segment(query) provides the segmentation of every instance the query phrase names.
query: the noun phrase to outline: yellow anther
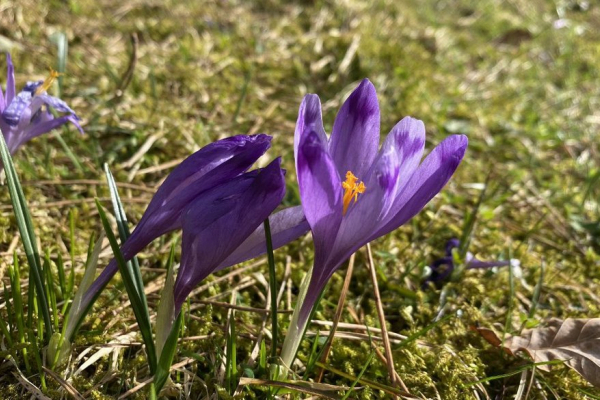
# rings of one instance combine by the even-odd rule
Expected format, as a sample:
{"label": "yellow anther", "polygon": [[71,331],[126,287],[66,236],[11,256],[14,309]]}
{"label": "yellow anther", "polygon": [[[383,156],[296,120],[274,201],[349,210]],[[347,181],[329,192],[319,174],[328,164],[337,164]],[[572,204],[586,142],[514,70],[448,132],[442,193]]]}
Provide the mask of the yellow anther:
{"label": "yellow anther", "polygon": [[44,80],[44,82],[36,89],[35,94],[35,95],[39,95],[46,91],[51,87],[53,83],[58,77],[62,75],[62,73],[59,73],[51,68],[50,69],[50,76]]}
{"label": "yellow anther", "polygon": [[363,182],[357,183],[358,179],[351,171],[347,171],[346,176],[346,181],[342,182],[342,186],[344,190],[343,203],[343,215],[345,215],[349,206],[353,199],[355,203],[358,199],[358,194],[365,193],[366,187]]}

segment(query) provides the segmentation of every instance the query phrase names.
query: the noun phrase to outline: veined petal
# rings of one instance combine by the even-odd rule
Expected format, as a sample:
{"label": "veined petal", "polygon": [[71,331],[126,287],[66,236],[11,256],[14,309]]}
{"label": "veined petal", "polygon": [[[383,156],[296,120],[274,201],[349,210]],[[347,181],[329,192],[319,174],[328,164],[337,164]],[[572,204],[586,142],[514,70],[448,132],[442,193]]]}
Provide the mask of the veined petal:
{"label": "veined petal", "polygon": [[285,193],[284,174],[280,167],[280,159],[276,159],[263,170],[250,172],[215,188],[189,205],[183,219],[183,228],[182,259],[174,289],[176,314],[191,291],[198,283],[215,270],[232,251],[239,246],[280,203]]}
{"label": "veined petal", "polygon": [[14,73],[14,66],[12,62],[12,59],[9,53],[6,54],[7,70],[6,89],[4,99],[6,105],[9,105],[12,101],[15,95],[16,91]]}
{"label": "veined petal", "polygon": [[422,121],[405,116],[389,133],[374,164],[367,187],[378,185],[383,193],[380,219],[387,214],[398,194],[408,182],[419,165],[423,153],[425,142],[425,128]]}
{"label": "veined petal", "polygon": [[298,148],[302,135],[311,132],[316,132],[323,143],[327,143],[328,139],[323,126],[321,103],[319,97],[314,94],[307,94],[304,98],[299,109],[299,113],[296,125],[294,139],[294,157],[296,161],[296,168],[298,168],[297,164],[298,156]]}
{"label": "veined petal", "polygon": [[467,137],[463,135],[452,135],[440,143],[425,159],[402,190],[390,210],[384,225],[371,236],[370,241],[398,228],[409,220],[415,215],[442,189],[451,177],[462,160],[467,147],[468,141]]}
{"label": "veined petal", "polygon": [[[310,228],[302,210],[302,206],[295,206],[277,212],[269,217],[273,248],[276,249],[283,246],[307,233]],[[217,269],[217,271],[242,262],[259,256],[266,253],[266,241],[264,229],[264,225],[262,223],[250,236],[221,263]]]}
{"label": "veined petal", "polygon": [[315,265],[322,264],[336,237],[342,218],[343,205],[341,180],[336,167],[327,150],[327,144],[317,132],[308,128],[308,132],[303,134],[299,143],[297,163],[297,171],[302,208],[312,231],[315,249]]}
{"label": "veined petal", "polygon": [[375,88],[369,80],[364,79],[343,104],[336,117],[334,124],[330,141],[329,151],[337,167],[340,176],[345,176],[346,172],[350,171],[360,180],[364,180],[376,156],[379,145],[379,138],[380,112]]}

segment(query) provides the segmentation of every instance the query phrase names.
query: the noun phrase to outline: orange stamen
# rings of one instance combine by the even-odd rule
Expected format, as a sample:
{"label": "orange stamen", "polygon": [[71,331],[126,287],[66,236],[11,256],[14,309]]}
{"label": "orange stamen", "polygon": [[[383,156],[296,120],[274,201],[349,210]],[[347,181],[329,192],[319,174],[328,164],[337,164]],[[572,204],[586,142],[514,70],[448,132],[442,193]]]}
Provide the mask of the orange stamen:
{"label": "orange stamen", "polygon": [[346,176],[346,181],[342,182],[342,186],[344,190],[343,203],[343,215],[345,215],[350,204],[353,199],[355,204],[358,199],[358,194],[365,193],[366,187],[362,181],[358,183],[358,179],[351,171],[347,171]]}
{"label": "orange stamen", "polygon": [[44,82],[36,89],[35,94],[35,95],[39,95],[48,90],[52,85],[57,78],[63,74],[59,73],[51,68],[50,69],[50,76],[44,80]]}

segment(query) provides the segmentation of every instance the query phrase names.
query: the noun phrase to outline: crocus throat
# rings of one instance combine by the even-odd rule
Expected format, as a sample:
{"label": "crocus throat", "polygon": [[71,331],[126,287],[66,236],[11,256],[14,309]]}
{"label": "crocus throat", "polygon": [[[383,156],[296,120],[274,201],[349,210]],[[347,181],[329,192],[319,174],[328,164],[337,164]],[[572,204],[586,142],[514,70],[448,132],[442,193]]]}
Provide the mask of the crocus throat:
{"label": "crocus throat", "polygon": [[49,89],[52,85],[55,79],[62,75],[62,74],[55,71],[51,68],[50,71],[50,76],[44,80],[44,82],[36,89],[35,94],[35,95],[39,95],[43,93]]}
{"label": "crocus throat", "polygon": [[351,171],[347,171],[346,176],[346,181],[342,182],[342,186],[344,190],[343,203],[343,215],[345,215],[349,206],[353,199],[355,203],[358,199],[358,194],[365,193],[366,187],[362,181],[358,183],[358,179]]}

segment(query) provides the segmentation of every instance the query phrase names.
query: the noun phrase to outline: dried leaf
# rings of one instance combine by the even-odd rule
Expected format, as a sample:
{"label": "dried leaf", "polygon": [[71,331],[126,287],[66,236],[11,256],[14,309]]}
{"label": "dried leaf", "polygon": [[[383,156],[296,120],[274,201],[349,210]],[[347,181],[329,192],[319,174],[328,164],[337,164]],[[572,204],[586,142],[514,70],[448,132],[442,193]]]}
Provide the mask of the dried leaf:
{"label": "dried leaf", "polygon": [[490,329],[477,326],[471,326],[470,329],[478,333],[489,343],[495,347],[499,347],[500,346],[502,342],[494,331]]}
{"label": "dried leaf", "polygon": [[[533,329],[523,331],[522,335],[507,337],[502,345],[505,351],[513,355],[520,351],[524,351],[537,363],[560,360],[577,372],[594,386],[600,387],[600,317],[591,319],[553,319],[549,322],[547,327]],[[537,367],[546,371],[550,370],[550,365],[542,365]],[[489,336],[490,330],[485,330],[484,337]],[[494,338],[489,342],[494,344]],[[481,333],[480,329],[476,330]]]}

